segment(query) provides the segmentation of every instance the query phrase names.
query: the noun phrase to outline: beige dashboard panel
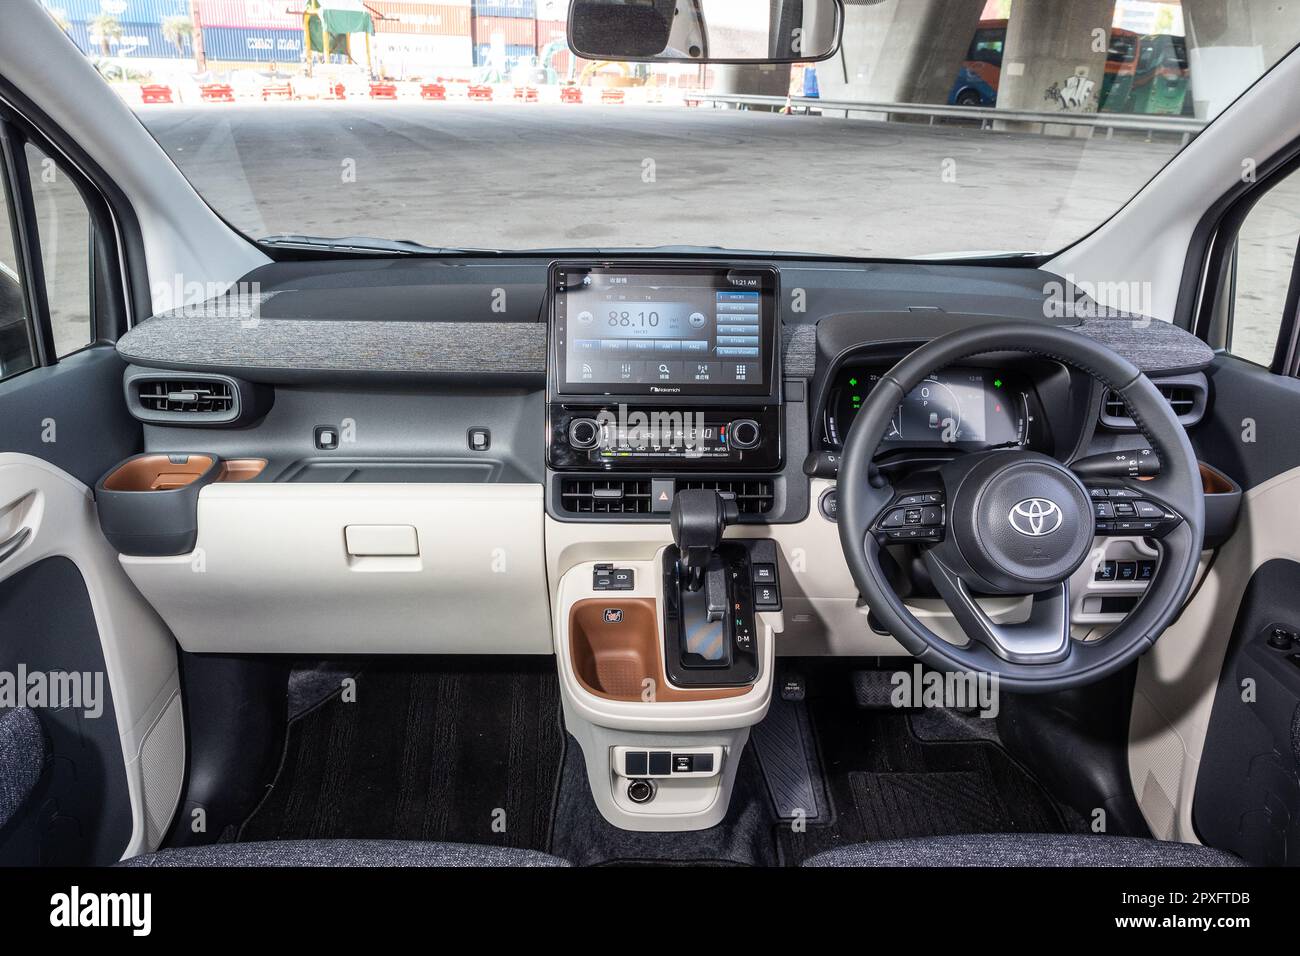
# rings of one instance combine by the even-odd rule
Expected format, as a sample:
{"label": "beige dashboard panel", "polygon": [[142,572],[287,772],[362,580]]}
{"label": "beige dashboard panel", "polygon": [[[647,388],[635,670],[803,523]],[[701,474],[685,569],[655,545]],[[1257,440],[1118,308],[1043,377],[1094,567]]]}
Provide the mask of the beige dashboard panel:
{"label": "beige dashboard panel", "polygon": [[553,653],[544,556],[542,486],[534,484],[371,484],[217,483],[204,488],[198,500],[198,539],[193,553],[171,557],[121,556],[121,565],[189,652],[243,653]]}

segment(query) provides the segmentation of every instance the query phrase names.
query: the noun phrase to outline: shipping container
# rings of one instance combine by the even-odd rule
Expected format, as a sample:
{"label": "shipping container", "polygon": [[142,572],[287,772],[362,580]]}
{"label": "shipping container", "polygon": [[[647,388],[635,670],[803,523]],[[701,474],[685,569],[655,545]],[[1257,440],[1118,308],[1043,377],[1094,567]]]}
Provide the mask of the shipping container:
{"label": "shipping container", "polygon": [[43,6],[71,24],[86,23],[102,15],[111,17],[121,24],[148,24],[159,25],[164,18],[172,16],[189,16],[189,0],[43,0]]}
{"label": "shipping container", "polygon": [[463,4],[445,3],[390,2],[382,0],[371,0],[368,4],[372,12],[377,35],[393,34],[459,36],[468,39],[470,35],[470,7],[467,1]]}
{"label": "shipping container", "polygon": [[496,42],[511,46],[536,48],[536,26],[533,20],[505,17],[476,16],[473,23],[474,39],[476,45],[490,44],[497,38]]}
{"label": "shipping container", "polygon": [[526,19],[531,20],[536,18],[536,5],[535,0],[473,0],[473,11],[476,17]]}
{"label": "shipping container", "polygon": [[537,20],[535,27],[535,41],[539,49],[543,48],[549,43],[567,44],[567,21],[555,21]]}
{"label": "shipping container", "polygon": [[556,22],[565,23],[567,18],[570,0],[535,0],[534,18],[540,22],[552,23]]}
{"label": "shipping container", "polygon": [[204,27],[233,27],[249,29],[302,29],[302,11],[305,6],[304,0],[198,0],[198,19]]}
{"label": "shipping container", "polygon": [[531,45],[499,45],[495,46],[491,43],[481,43],[475,45],[474,56],[474,66],[479,67],[492,66],[507,74],[519,66],[521,61],[535,56],[535,48]]}
{"label": "shipping container", "polygon": [[430,79],[456,69],[462,70],[473,65],[473,48],[469,36],[377,34],[371,42],[375,64],[388,77],[398,79],[423,78]]}
{"label": "shipping container", "polygon": [[203,27],[203,38],[205,54],[209,60],[230,61],[274,62],[288,64],[301,61],[303,54],[303,30],[263,28]]}
{"label": "shipping container", "polygon": [[102,35],[88,23],[79,21],[70,24],[69,35],[83,53],[93,56],[144,58],[187,58],[193,55],[191,44],[187,39],[182,39],[180,48],[165,38],[160,23],[119,23],[120,33]]}

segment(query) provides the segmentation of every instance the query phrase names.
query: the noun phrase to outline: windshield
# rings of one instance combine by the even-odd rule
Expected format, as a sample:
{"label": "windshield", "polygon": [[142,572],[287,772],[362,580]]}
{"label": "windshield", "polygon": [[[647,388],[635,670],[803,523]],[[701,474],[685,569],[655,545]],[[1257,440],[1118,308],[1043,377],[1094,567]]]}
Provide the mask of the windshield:
{"label": "windshield", "polygon": [[575,250],[683,247],[855,257],[932,257],[1055,252],[1103,223],[1244,90],[1300,41],[1300,1],[1254,4],[1246,17],[1234,2],[1057,2],[1053,0],[846,3],[841,52],[821,63],[767,66],[599,62],[576,58],[565,43],[568,0],[44,0],[52,16],[124,99],[210,206],[250,238],[284,245],[347,237],[355,250],[394,240],[440,249]]}

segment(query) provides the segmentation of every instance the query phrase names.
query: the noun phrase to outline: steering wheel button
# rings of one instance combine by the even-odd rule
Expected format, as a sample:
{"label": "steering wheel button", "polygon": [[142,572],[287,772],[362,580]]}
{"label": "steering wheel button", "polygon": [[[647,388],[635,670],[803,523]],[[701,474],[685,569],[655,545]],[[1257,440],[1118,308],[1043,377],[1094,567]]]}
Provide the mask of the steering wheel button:
{"label": "steering wheel button", "polygon": [[897,508],[889,512],[881,524],[881,528],[897,528],[903,526],[906,516],[906,510],[902,508]]}
{"label": "steering wheel button", "polygon": [[924,526],[936,526],[943,524],[943,512],[941,507],[935,506],[928,506],[921,509],[921,524]]}
{"label": "steering wheel button", "polygon": [[1159,519],[1164,517],[1164,513],[1163,509],[1151,502],[1143,500],[1139,500],[1134,503],[1138,517],[1146,519]]}
{"label": "steering wheel button", "polygon": [[1096,518],[1101,519],[1112,519],[1115,515],[1114,507],[1110,501],[1094,501],[1094,513]]}
{"label": "steering wheel button", "polygon": [[906,525],[917,525],[922,523],[922,511],[919,509],[908,509],[906,512]]}

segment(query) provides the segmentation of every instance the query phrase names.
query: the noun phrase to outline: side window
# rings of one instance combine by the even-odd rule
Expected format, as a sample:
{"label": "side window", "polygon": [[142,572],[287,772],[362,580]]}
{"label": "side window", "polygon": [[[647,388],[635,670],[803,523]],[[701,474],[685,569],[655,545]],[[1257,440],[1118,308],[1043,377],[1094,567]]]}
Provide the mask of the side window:
{"label": "side window", "polygon": [[13,209],[8,192],[8,174],[0,157],[0,380],[35,367],[35,351],[22,286],[21,271],[14,231],[15,224]]}
{"label": "side window", "polygon": [[1272,366],[1300,238],[1300,173],[1293,173],[1269,190],[1248,213],[1238,232],[1231,329],[1228,348],[1233,354],[1265,366]]}
{"label": "side window", "polygon": [[26,144],[26,153],[56,356],[61,357],[85,347],[93,341],[91,282],[92,261],[90,213],[75,184],[57,163],[33,145]]}

